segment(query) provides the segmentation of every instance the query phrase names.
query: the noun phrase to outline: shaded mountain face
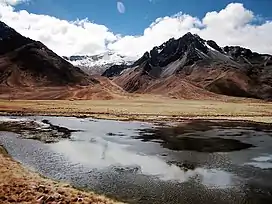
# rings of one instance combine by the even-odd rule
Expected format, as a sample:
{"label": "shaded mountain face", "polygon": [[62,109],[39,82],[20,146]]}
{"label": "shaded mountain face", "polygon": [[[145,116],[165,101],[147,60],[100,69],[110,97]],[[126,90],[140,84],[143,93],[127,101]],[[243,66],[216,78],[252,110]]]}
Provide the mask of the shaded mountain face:
{"label": "shaded mountain face", "polygon": [[102,76],[109,77],[113,77],[121,75],[122,71],[128,68],[129,66],[130,65],[126,65],[122,64],[124,65],[114,65],[110,67],[110,68],[103,72]]}
{"label": "shaded mountain face", "polygon": [[52,86],[75,85],[87,85],[98,82],[91,78],[81,70],[60,57],[41,43],[30,39],[23,36],[2,22],[0,22],[0,84],[4,86],[16,87],[27,86]]}
{"label": "shaded mountain face", "polygon": [[4,23],[0,21],[0,55],[2,55],[14,50],[22,46],[30,43],[33,42],[31,39],[23,37],[13,29],[8,26]]}
{"label": "shaded mountain face", "polygon": [[[141,93],[151,93],[155,90],[160,90],[160,93],[170,95],[175,97],[176,92],[181,97],[183,92],[189,86],[193,95],[194,91],[193,85],[199,92],[199,88],[203,89],[203,94],[207,95],[206,91],[230,96],[247,97],[265,99],[272,99],[272,59],[270,55],[260,54],[251,51],[251,50],[237,46],[227,46],[222,48],[215,42],[211,40],[206,41],[197,35],[189,33],[176,40],[171,39],[159,46],[155,47],[149,52],[147,52],[131,66],[112,67],[104,72],[104,76],[112,77],[115,76],[113,80],[127,91]],[[188,84],[188,86],[183,86],[182,90],[177,89],[177,81]],[[163,88],[161,87],[167,80],[168,86]],[[170,78],[175,80],[172,84]],[[175,93],[172,92],[175,87]]]}

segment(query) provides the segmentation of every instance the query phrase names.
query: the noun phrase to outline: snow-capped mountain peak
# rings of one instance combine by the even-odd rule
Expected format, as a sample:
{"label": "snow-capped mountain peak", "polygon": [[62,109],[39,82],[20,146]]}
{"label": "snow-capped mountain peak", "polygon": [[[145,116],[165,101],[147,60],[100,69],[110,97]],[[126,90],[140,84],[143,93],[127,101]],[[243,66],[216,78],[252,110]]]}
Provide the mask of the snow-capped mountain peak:
{"label": "snow-capped mountain peak", "polygon": [[75,55],[68,57],[62,57],[74,65],[80,68],[84,71],[89,74],[102,74],[105,70],[113,65],[129,65],[131,64],[136,60],[133,58],[121,55],[112,51],[107,52],[96,55]]}

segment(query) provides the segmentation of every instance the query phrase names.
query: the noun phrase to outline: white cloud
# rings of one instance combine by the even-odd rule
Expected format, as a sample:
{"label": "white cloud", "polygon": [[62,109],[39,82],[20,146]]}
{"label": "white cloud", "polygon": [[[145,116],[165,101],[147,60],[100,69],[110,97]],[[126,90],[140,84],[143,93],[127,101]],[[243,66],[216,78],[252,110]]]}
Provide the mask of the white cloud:
{"label": "white cloud", "polygon": [[29,1],[27,0],[0,0],[0,4],[15,5],[25,2]]}
{"label": "white cloud", "polygon": [[197,28],[201,26],[201,22],[196,18],[192,17],[188,15],[179,14],[173,17],[167,17],[159,18],[148,27],[144,31],[143,35],[139,36],[125,36],[109,46],[110,49],[116,50],[122,54],[129,55],[129,56],[134,55],[140,55],[146,51],[150,50],[153,46],[159,45],[168,40],[168,39],[173,37],[178,38],[180,37],[189,31],[194,32],[196,27]]}
{"label": "white cloud", "polygon": [[210,12],[206,14],[202,21],[205,28],[199,31],[198,32],[201,37],[208,39],[213,39],[221,45],[238,45],[250,48],[254,50],[259,52],[268,53],[272,54],[272,40],[271,36],[272,28],[272,21],[266,21],[261,24],[257,25],[250,24],[258,17],[254,15],[251,11],[245,9],[242,4],[237,4],[231,3],[224,9],[219,12]]}
{"label": "white cloud", "polygon": [[61,20],[51,16],[43,15],[38,15],[24,11],[15,11],[12,6],[0,4],[0,19],[15,29],[22,34],[31,38],[42,42],[60,55],[85,54],[94,54],[107,51],[109,49],[114,50],[121,54],[134,57],[138,57],[146,51],[150,50],[153,46],[161,44],[166,41],[171,37],[178,38],[188,32],[196,33],[205,39],[214,39],[220,46],[231,45],[238,45],[250,48],[255,51],[267,53],[272,53],[272,38],[270,37],[272,32],[272,21],[268,21],[253,25],[252,22],[258,18],[253,12],[246,9],[242,4],[236,3],[231,3],[225,8],[218,12],[208,12],[203,19],[196,18],[187,14],[179,13],[173,16],[162,17],[155,20],[149,27],[145,29],[142,35],[136,36],[122,36],[112,33],[106,26],[93,23],[86,19],[69,22],[65,20]]}
{"label": "white cloud", "polygon": [[69,22],[65,20],[61,20],[51,16],[43,15],[39,15],[33,14],[23,10],[17,12],[10,6],[0,6],[0,19],[15,29],[23,35],[27,36],[35,40],[39,40],[56,52],[61,55],[82,54],[88,53],[91,54],[95,54],[106,51],[106,43],[112,42],[118,38],[111,32],[110,32],[106,26],[92,23],[86,19]]}
{"label": "white cloud", "polygon": [[110,45],[110,48],[114,49],[123,54],[133,55],[134,54],[142,54],[144,51],[149,50],[155,45],[159,45],[166,41],[171,37],[178,38],[188,32],[196,33],[205,39],[212,39],[222,46],[231,45],[238,45],[249,48],[255,51],[272,54],[272,40],[271,36],[272,30],[272,21],[267,21],[258,25],[251,24],[256,18],[252,11],[245,9],[243,5],[238,3],[232,3],[219,12],[208,12],[203,19],[199,19],[186,14],[179,13],[179,14],[169,17],[159,18],[147,28],[144,31],[143,35],[139,36],[125,36],[116,42]]}

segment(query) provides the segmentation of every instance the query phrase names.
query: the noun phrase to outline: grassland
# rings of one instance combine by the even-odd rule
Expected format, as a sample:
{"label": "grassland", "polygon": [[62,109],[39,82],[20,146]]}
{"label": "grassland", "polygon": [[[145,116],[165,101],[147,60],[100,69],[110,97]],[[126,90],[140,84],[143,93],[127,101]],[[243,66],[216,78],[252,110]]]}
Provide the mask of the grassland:
{"label": "grassland", "polygon": [[134,120],[153,121],[166,120],[177,121],[184,118],[217,119],[238,119],[251,120],[265,122],[272,122],[272,103],[270,103],[259,101],[240,100],[229,102],[202,100],[178,100],[166,98],[152,97],[146,97],[144,98],[136,98],[117,100],[78,100],[74,101],[64,100],[16,100],[12,101],[4,100],[0,100],[0,113],[3,115],[11,114],[24,115],[54,115],[65,116],[90,117],[124,120]]}

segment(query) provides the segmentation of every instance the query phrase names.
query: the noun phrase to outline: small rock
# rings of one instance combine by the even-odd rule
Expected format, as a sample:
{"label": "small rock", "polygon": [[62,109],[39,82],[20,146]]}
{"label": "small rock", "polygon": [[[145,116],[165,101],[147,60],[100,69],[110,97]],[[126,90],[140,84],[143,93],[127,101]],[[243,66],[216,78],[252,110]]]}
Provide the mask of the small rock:
{"label": "small rock", "polygon": [[116,134],[111,132],[107,133],[108,136],[116,136]]}

